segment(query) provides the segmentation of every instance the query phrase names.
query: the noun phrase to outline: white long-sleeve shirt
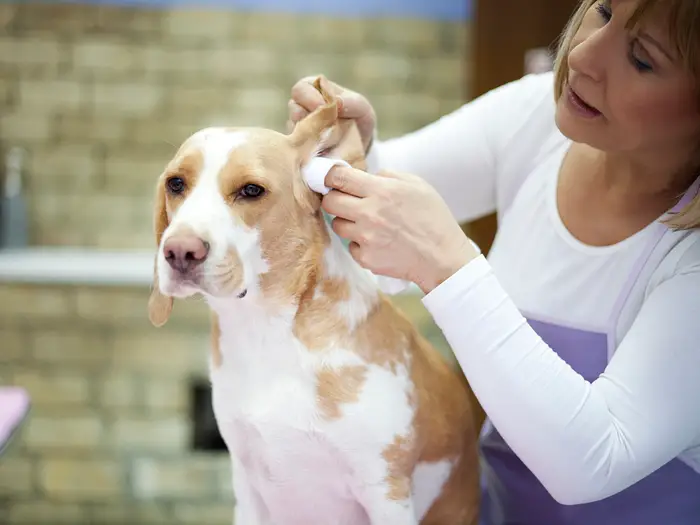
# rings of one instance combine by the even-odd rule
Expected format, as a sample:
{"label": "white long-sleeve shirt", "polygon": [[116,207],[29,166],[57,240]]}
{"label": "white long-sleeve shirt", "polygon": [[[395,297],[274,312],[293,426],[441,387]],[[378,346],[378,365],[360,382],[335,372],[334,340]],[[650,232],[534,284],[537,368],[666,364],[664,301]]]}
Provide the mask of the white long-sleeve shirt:
{"label": "white long-sleeve shirt", "polygon": [[617,346],[605,372],[591,384],[566,364],[527,324],[523,315],[559,320],[561,324],[606,329],[627,276],[654,234],[654,225],[611,247],[585,246],[570,234],[558,216],[555,190],[560,164],[570,143],[554,125],[553,74],[529,75],[486,94],[428,126],[403,137],[376,143],[369,154],[369,172],[383,168],[419,174],[436,187],[460,222],[498,211],[500,218],[499,232],[487,260],[481,255],[423,298],[423,303],[447,339],[487,415],[511,448],[559,502],[571,504],[595,501],[621,491],[676,457],[700,473],[700,231],[672,232],[664,236],[635,284],[614,328]]}

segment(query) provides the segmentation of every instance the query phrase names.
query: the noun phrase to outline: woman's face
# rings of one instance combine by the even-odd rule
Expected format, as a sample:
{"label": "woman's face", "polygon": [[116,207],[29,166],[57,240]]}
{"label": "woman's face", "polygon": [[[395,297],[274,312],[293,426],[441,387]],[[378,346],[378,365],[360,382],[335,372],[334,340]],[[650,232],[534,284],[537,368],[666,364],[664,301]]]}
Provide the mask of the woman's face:
{"label": "woman's face", "polygon": [[662,12],[647,16],[632,33],[624,27],[638,0],[607,0],[594,3],[587,12],[579,30],[574,37],[568,58],[569,74],[556,110],[556,121],[562,133],[574,141],[588,144],[597,149],[629,153],[662,153],[694,150],[700,136],[700,115],[697,95],[690,74],[686,71],[665,30],[667,26]]}

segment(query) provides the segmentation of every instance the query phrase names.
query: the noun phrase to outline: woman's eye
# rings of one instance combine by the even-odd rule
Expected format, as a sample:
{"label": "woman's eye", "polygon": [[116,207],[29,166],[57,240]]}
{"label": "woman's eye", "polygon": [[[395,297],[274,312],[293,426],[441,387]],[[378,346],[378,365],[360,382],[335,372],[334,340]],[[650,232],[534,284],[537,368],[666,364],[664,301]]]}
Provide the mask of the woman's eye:
{"label": "woman's eye", "polygon": [[239,196],[246,198],[255,198],[259,197],[263,195],[265,191],[261,186],[254,184],[248,184],[244,186],[239,192]]}
{"label": "woman's eye", "polygon": [[596,6],[596,10],[601,17],[606,23],[610,21],[612,17],[612,11],[609,5],[609,2],[603,1]]}
{"label": "woman's eye", "polygon": [[166,184],[169,191],[173,194],[179,194],[183,192],[185,188],[185,184],[183,179],[179,177],[172,177],[167,180]]}

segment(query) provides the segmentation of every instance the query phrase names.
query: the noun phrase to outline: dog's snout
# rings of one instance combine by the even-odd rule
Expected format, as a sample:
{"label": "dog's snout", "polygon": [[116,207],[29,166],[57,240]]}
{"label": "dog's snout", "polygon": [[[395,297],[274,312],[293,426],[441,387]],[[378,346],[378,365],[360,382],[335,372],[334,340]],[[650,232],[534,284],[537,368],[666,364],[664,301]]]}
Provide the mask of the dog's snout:
{"label": "dog's snout", "polygon": [[197,236],[193,235],[184,235],[180,236],[173,236],[165,242],[163,249],[165,258],[169,265],[175,270],[181,273],[187,273],[205,261],[209,253],[209,243]]}

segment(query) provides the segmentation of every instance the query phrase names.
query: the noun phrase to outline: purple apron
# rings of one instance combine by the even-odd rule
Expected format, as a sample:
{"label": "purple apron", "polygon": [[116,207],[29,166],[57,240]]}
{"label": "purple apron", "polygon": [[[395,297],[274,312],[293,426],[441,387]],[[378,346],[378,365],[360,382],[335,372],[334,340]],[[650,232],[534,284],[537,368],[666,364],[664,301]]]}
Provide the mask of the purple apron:
{"label": "purple apron", "polygon": [[[600,501],[577,505],[563,505],[556,502],[537,479],[512,451],[495,428],[487,421],[481,437],[482,470],[482,496],[481,525],[700,525],[700,475],[678,459],[674,459],[650,475],[623,491]],[[548,345],[577,372],[590,382],[594,381],[605,369],[615,344],[614,333],[617,319],[632,288],[653,250],[667,230],[666,226],[658,224],[657,231],[637,262],[615,305],[608,328],[599,332],[561,325],[554,322],[526,316],[529,324]],[[673,210],[678,210],[688,202],[697,189],[697,181]]]}

